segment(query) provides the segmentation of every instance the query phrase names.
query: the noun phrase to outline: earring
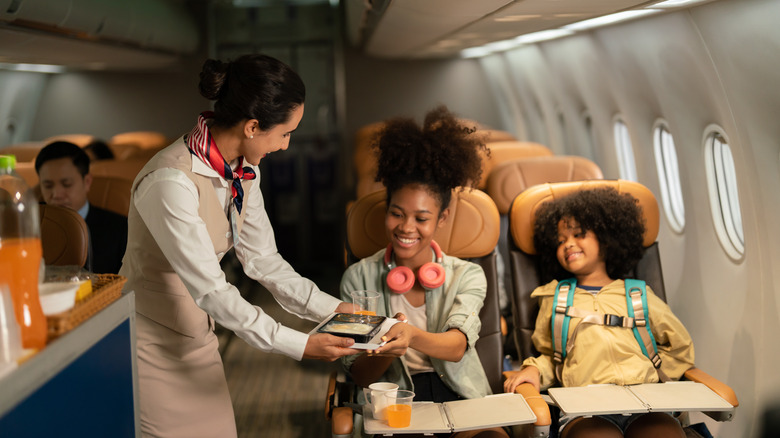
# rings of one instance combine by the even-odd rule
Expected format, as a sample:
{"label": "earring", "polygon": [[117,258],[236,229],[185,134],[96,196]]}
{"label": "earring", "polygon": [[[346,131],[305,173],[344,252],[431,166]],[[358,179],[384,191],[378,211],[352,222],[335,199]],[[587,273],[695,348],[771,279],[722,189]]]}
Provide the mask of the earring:
{"label": "earring", "polygon": [[252,136],[251,134],[250,139],[253,139],[253,135]]}

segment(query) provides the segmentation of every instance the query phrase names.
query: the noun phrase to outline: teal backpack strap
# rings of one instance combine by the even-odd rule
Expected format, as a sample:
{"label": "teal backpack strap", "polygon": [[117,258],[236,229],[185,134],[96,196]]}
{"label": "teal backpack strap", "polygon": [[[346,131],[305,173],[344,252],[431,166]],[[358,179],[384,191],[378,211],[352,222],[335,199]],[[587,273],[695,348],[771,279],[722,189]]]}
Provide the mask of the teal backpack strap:
{"label": "teal backpack strap", "polygon": [[627,303],[628,316],[634,319],[633,333],[644,355],[650,359],[657,371],[662,381],[669,380],[660,370],[661,360],[657,349],[656,342],[650,328],[649,317],[649,313],[647,302],[646,284],[643,280],[629,279],[624,279]]}
{"label": "teal backpack strap", "polygon": [[561,364],[565,358],[569,324],[570,318],[567,314],[567,308],[571,306],[573,302],[573,298],[576,287],[576,278],[567,279],[559,281],[555,290],[551,321],[551,337],[553,348],[553,359],[555,363]]}

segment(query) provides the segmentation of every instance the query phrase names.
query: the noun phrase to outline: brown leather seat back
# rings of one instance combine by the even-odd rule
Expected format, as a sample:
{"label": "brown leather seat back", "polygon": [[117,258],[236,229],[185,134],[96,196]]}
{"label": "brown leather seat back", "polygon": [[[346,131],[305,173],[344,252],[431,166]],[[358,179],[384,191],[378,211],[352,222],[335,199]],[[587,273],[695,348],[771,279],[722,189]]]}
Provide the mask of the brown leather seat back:
{"label": "brown leather seat back", "polygon": [[537,286],[541,286],[536,261],[536,253],[533,242],[533,228],[537,210],[545,202],[563,197],[575,191],[603,187],[613,187],[621,193],[628,193],[638,199],[645,220],[646,230],[644,237],[645,254],[635,270],[629,277],[644,280],[660,298],[665,300],[665,290],[656,240],[659,228],[659,211],[656,199],[649,189],[637,182],[621,180],[591,180],[542,184],[528,188],[515,198],[511,206],[509,216],[510,239],[509,244],[510,261],[509,268],[512,273],[514,335],[520,360],[537,354],[531,341],[538,311],[538,303],[529,296]]}
{"label": "brown leather seat back", "polygon": [[113,160],[105,160],[93,161],[90,166],[90,173],[95,177],[100,176],[117,177],[125,179],[132,182],[148,160],[144,159],[127,159],[125,160],[115,159]]}
{"label": "brown leather seat back", "polygon": [[128,217],[131,194],[132,181],[124,178],[107,176],[93,176],[92,184],[88,194],[88,199],[91,204],[104,209],[109,210]]}
{"label": "brown leather seat back", "polygon": [[39,182],[39,178],[34,165],[34,161],[27,161],[25,162],[17,162],[15,166],[15,170],[25,181],[28,187],[35,188]]}
{"label": "brown leather seat back", "polygon": [[89,234],[87,226],[83,219],[76,211],[69,208],[52,205],[40,204],[40,226],[43,257],[46,265],[66,265],[85,266],[89,251]]}
{"label": "brown leather seat back", "polygon": [[494,166],[487,180],[486,191],[494,201],[502,215],[508,214],[511,203],[517,195],[531,186],[545,183],[603,179],[603,173],[597,164],[585,158],[576,156],[542,156],[523,158],[507,161]]}
{"label": "brown leather seat back", "polygon": [[[500,316],[498,298],[498,285],[496,269],[496,247],[499,235],[499,214],[494,202],[485,193],[478,190],[467,190],[462,192],[457,188],[453,193],[450,205],[450,214],[444,227],[437,230],[434,238],[441,247],[444,254],[470,260],[482,266],[487,278],[487,295],[480,315],[482,327],[476,347],[489,381],[494,392],[501,392],[502,376],[503,350],[500,327]],[[389,244],[384,225],[386,206],[386,191],[380,190],[360,198],[353,205],[348,214],[347,227],[348,260],[351,264],[362,258],[372,255]]]}
{"label": "brown leather seat back", "polygon": [[1,148],[0,149],[0,155],[15,155],[17,164],[25,162],[34,162],[35,158],[39,152],[47,143],[37,141],[18,143]]}
{"label": "brown leather seat back", "polygon": [[478,188],[485,189],[488,177],[496,166],[506,162],[523,158],[545,156],[550,156],[554,155],[552,150],[541,144],[532,142],[518,141],[497,141],[486,143],[491,153],[487,159],[482,158],[482,173]]}

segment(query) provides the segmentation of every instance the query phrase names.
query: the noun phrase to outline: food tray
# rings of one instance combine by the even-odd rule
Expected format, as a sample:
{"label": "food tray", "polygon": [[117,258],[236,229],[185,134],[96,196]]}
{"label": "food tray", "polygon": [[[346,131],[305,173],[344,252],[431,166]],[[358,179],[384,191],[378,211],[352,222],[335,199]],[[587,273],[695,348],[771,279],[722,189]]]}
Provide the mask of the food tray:
{"label": "food tray", "polygon": [[83,300],[76,303],[73,308],[65,312],[47,317],[47,336],[50,341],[62,335],[71,330],[104,308],[113,301],[120,297],[123,286],[127,280],[125,277],[114,274],[92,274],[93,289],[92,293]]}
{"label": "food tray", "polygon": [[337,313],[316,330],[322,333],[327,333],[338,336],[351,338],[360,343],[368,343],[380,329],[386,317],[373,315],[363,315],[347,313]]}

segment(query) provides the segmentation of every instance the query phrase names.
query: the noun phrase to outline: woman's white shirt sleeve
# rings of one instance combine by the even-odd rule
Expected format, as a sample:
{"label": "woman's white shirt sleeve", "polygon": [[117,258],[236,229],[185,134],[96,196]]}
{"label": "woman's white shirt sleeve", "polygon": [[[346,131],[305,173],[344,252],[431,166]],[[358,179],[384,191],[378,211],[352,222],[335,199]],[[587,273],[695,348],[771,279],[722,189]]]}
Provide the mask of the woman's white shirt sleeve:
{"label": "woman's white shirt sleeve", "polygon": [[[138,185],[134,197],[134,203],[141,217],[175,271],[180,277],[197,304],[221,325],[231,330],[251,345],[265,351],[285,354],[297,360],[301,360],[308,339],[308,335],[286,327],[274,320],[258,306],[254,306],[243,298],[236,287],[228,283],[221,268],[205,224],[198,214],[199,197],[194,184],[182,171],[166,168],[149,173]],[[244,200],[244,206],[247,210],[236,253],[247,275],[265,286],[285,310],[298,316],[316,321],[322,320],[336,308],[340,301],[321,291],[309,280],[300,276],[277,252],[272,228],[265,212],[258,179],[243,182],[247,193],[248,184],[256,184],[249,198]],[[230,202],[227,194],[230,189],[228,182],[218,176],[212,178],[219,198]],[[193,171],[209,176],[217,174],[210,169],[198,168],[198,162],[194,160]]]}

